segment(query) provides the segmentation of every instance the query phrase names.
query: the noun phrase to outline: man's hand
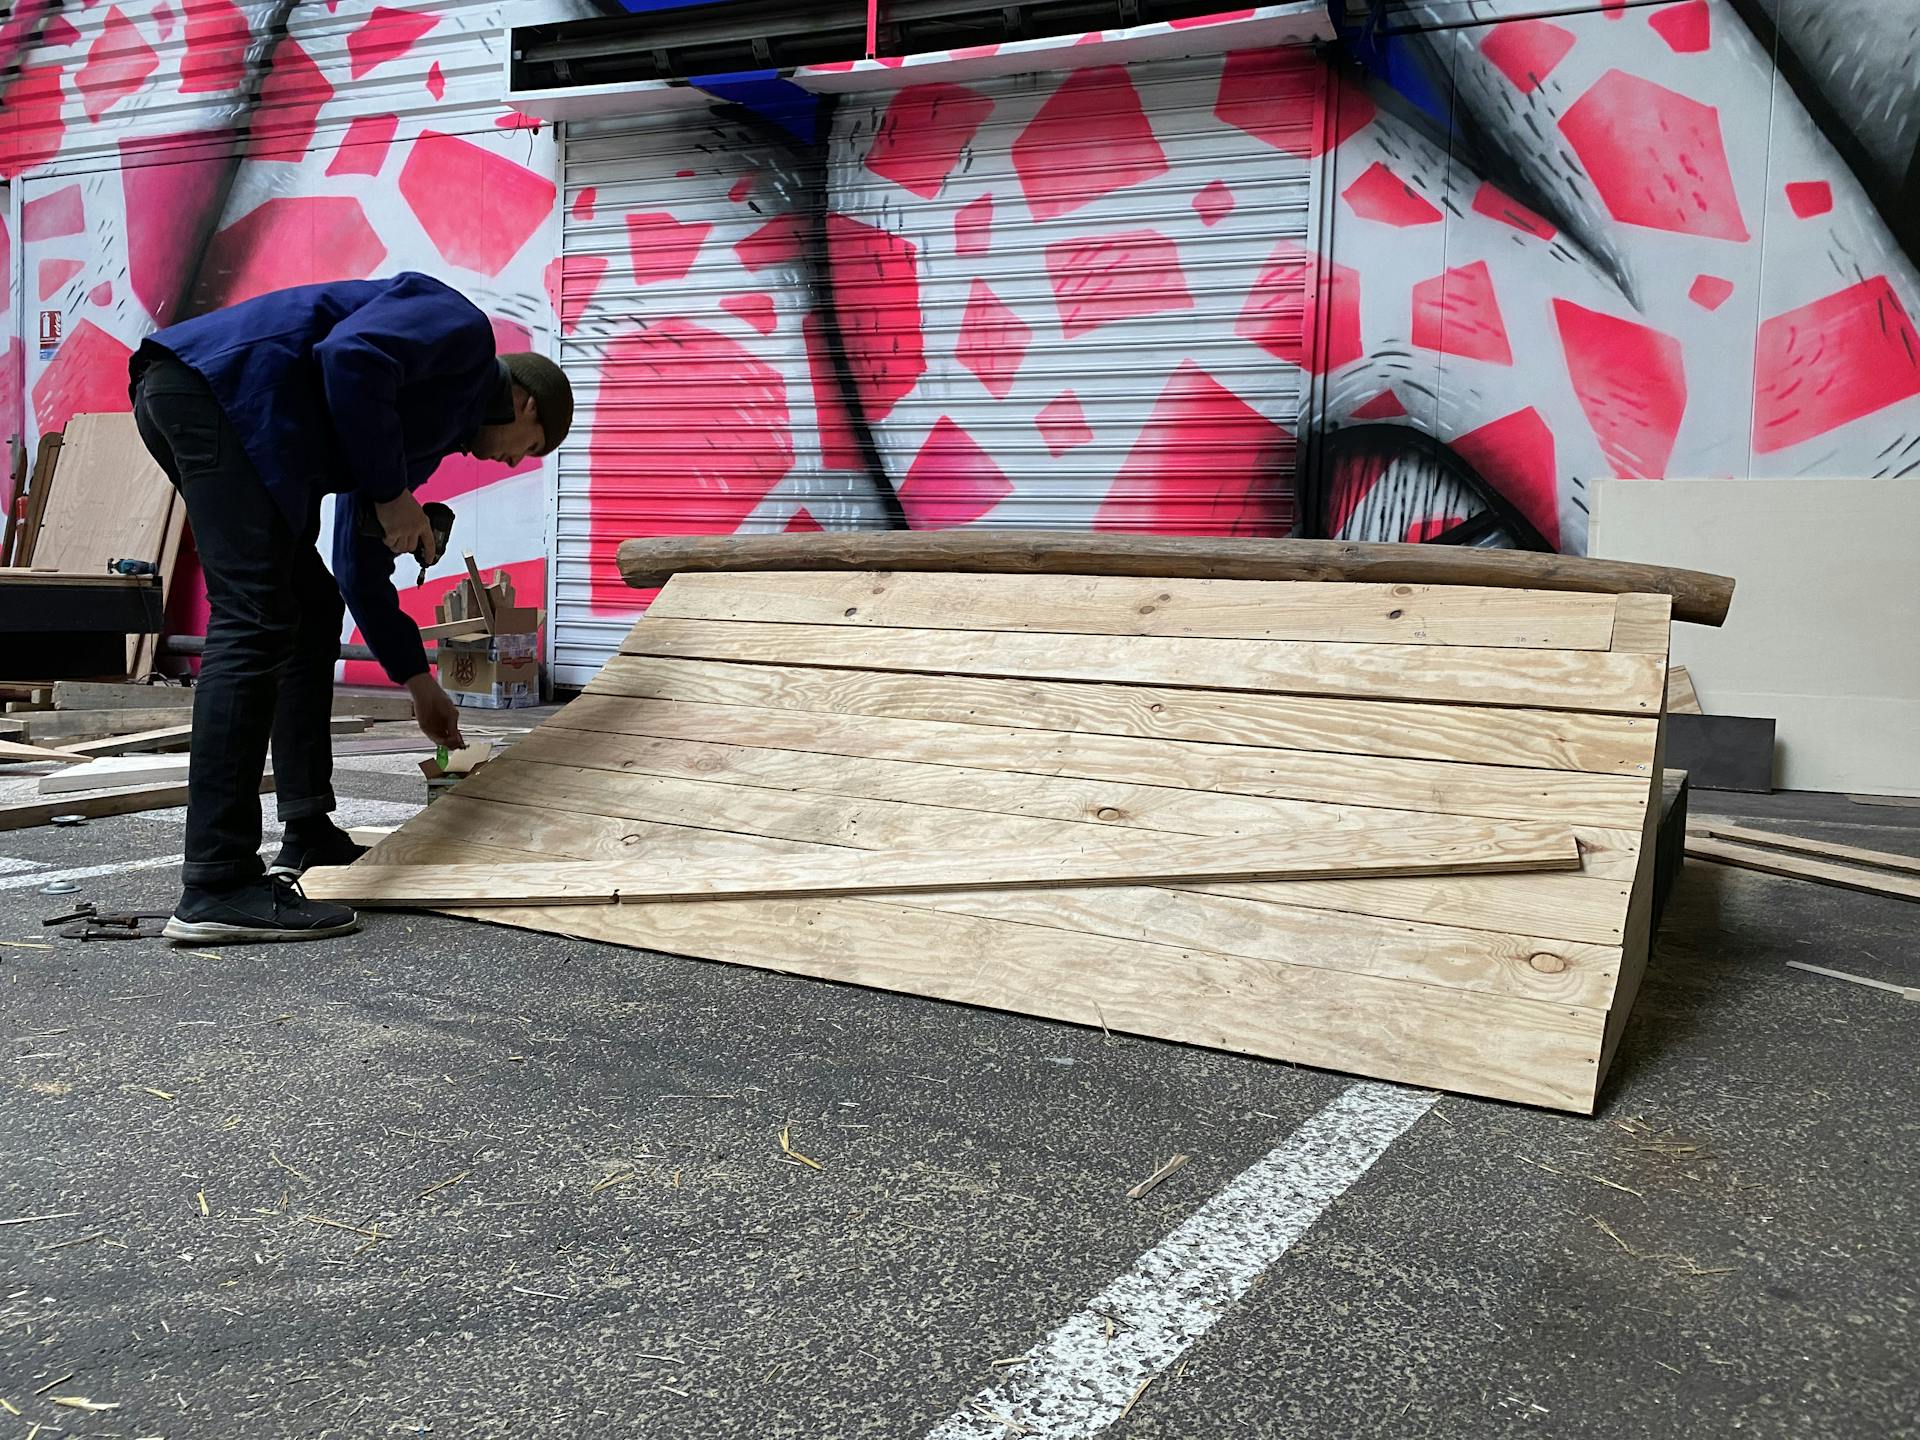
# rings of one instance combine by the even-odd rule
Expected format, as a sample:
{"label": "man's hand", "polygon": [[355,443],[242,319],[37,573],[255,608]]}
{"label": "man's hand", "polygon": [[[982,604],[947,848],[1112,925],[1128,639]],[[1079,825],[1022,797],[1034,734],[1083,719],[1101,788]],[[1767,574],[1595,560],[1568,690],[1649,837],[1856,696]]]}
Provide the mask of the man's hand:
{"label": "man's hand", "polygon": [[406,687],[410,694],[417,723],[427,738],[450,749],[462,748],[465,743],[459,727],[459,709],[430,672],[424,672],[406,681]]}
{"label": "man's hand", "polygon": [[421,504],[412,492],[404,490],[391,501],[375,503],[374,510],[381,527],[385,545],[395,556],[422,554],[425,564],[431,565],[439,558],[434,552],[434,538],[431,524]]}

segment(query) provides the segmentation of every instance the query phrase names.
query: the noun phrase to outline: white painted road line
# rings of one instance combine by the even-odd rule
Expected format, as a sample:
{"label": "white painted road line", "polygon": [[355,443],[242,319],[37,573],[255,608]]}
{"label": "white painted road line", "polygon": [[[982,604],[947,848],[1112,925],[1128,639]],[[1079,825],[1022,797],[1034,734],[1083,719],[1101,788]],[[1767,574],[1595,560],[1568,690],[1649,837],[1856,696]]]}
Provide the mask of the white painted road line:
{"label": "white painted road line", "polygon": [[1005,1440],[1011,1435],[1060,1440],[1094,1436],[1121,1416],[1145,1385],[1206,1334],[1268,1268],[1437,1101],[1438,1095],[1365,1081],[1352,1086],[1303,1124],[1290,1138],[1240,1175],[1031,1351],[1026,1362],[1004,1382],[975,1394],[960,1410],[929,1432],[926,1440]]}
{"label": "white painted road line", "polygon": [[26,871],[46,868],[46,862],[12,857],[0,856],[0,875],[14,874]]}
{"label": "white painted road line", "polygon": [[23,874],[0,876],[0,891],[42,886],[57,881],[80,881],[129,871],[181,866],[185,855],[174,854],[54,871],[41,870]]}

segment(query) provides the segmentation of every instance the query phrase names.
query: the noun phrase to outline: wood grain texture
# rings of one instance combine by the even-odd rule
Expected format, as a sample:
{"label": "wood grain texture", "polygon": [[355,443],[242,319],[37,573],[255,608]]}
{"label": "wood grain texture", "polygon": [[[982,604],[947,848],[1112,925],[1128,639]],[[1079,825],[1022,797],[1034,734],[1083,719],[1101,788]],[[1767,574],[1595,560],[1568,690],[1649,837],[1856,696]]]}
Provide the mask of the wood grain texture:
{"label": "wood grain texture", "polygon": [[1920,879],[1827,862],[1761,847],[1696,836],[1690,833],[1685,847],[1687,857],[1783,877],[1810,881],[1854,891],[1920,902]]}
{"label": "wood grain texture", "polygon": [[1825,841],[1801,836],[1710,820],[1691,823],[1687,831],[1689,838],[1709,838],[1808,855],[1820,859],[1840,861],[1920,875],[1920,857]]}
{"label": "wood grain texture", "polygon": [[985,530],[971,528],[942,531],[867,531],[788,535],[682,536],[628,540],[619,547],[618,564],[626,583],[639,589],[663,586],[672,575],[694,572],[775,570],[944,571],[1004,574],[1089,574],[1168,578],[1485,585],[1563,592],[1609,593],[1652,592],[1673,597],[1675,618],[1710,625],[1722,624],[1734,589],[1733,579],[1701,572],[1554,554],[1444,546],[1335,541]]}
{"label": "wood grain texture", "polygon": [[143,730],[91,741],[82,741],[63,747],[76,756],[94,758],[186,748],[191,741],[192,727],[190,723]]}
{"label": "wood grain texture", "polygon": [[614,656],[586,689],[589,696],[628,696],[795,712],[1239,744],[1332,753],[1443,760],[1469,759],[1488,764],[1600,773],[1650,775],[1655,723],[1645,717],[1455,705],[1439,705],[947,675],[934,682],[925,675]]}
{"label": "wood grain texture", "polygon": [[139,684],[125,681],[62,681],[54,683],[54,705],[57,710],[150,709],[171,705],[190,710],[194,690],[185,686]]}
{"label": "wood grain texture", "polygon": [[1658,714],[1664,689],[1664,663],[1626,653],[1125,636],[1077,636],[1067,645],[1055,636],[998,631],[943,632],[879,628],[863,629],[747,621],[719,622],[646,618],[636,625],[622,646],[622,653],[796,666],[813,665],[910,673],[978,675],[1379,699],[1587,710],[1620,714]]}
{"label": "wood grain texture", "polygon": [[185,756],[128,755],[96,759],[41,777],[37,786],[40,794],[133,787],[187,780],[191,757]]}
{"label": "wood grain texture", "polygon": [[405,906],[590,903],[640,904],[675,901],[865,894],[870,892],[998,890],[1217,881],[1252,882],[1381,875],[1509,873],[1577,869],[1580,859],[1571,834],[1545,826],[1428,821],[1420,824],[1300,837],[1268,835],[1193,838],[1095,833],[1070,850],[1026,852],[1018,850],[845,852],[758,860],[749,866],[692,852],[648,864],[378,865],[315,868],[302,877],[309,896],[368,905]]}
{"label": "wood grain texture", "polygon": [[25,744],[9,740],[0,739],[0,761],[25,762],[57,762],[67,764],[85,764],[89,757],[62,750]]}
{"label": "wood grain texture", "polygon": [[1614,619],[1614,599],[1479,587],[1210,580],[1167,580],[1090,576],[1012,576],[871,572],[756,572],[677,576],[648,609],[649,618],[765,621],[867,627],[1438,645],[1601,651],[1610,648]]}
{"label": "wood grain texture", "polygon": [[1667,710],[1669,714],[1678,713],[1700,714],[1704,712],[1688,670],[1683,666],[1671,666],[1668,671],[1667,698]]}
{"label": "wood grain texture", "polygon": [[1611,648],[1617,653],[1656,655],[1662,657],[1663,668],[1670,647],[1670,629],[1673,616],[1670,596],[1654,594],[1624,594],[1617,597]]}
{"label": "wood grain texture", "polygon": [[111,559],[129,558],[159,563],[165,545],[167,521],[176,493],[142,442],[131,414],[77,414],[66,425],[56,474],[33,553],[34,565],[82,575],[102,574]]}

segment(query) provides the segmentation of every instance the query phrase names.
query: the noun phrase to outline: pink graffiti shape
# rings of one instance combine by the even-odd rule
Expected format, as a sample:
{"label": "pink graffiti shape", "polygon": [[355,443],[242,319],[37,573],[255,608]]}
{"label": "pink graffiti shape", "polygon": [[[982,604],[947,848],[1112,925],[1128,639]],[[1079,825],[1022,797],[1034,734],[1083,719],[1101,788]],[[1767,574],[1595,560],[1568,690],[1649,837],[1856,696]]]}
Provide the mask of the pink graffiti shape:
{"label": "pink graffiti shape", "polygon": [[1648,23],[1675,53],[1697,53],[1709,50],[1711,43],[1711,21],[1708,0],[1683,0],[1685,2],[1654,10],[1648,17]]}
{"label": "pink graffiti shape", "polygon": [[627,215],[626,221],[633,276],[638,285],[681,280],[691,270],[712,225],[704,223],[682,223],[664,211]]}
{"label": "pink graffiti shape", "polygon": [[150,12],[150,17],[155,25],[159,38],[164,41],[172,38],[176,16],[170,5],[161,0]]}
{"label": "pink graffiti shape", "polygon": [[1920,336],[1887,277],[1882,274],[1762,322],[1755,352],[1754,445],[1757,452],[1772,453],[1826,433],[1920,393]]}
{"label": "pink graffiti shape", "polygon": [[773,334],[777,328],[778,320],[775,304],[770,296],[760,291],[727,297],[720,302],[720,309],[742,320],[762,336]]}
{"label": "pink graffiti shape", "polygon": [[1138,230],[1117,234],[1064,240],[1045,247],[1044,256],[1064,335],[1071,339],[1104,325],[1143,315],[1188,310],[1193,306],[1174,243],[1158,231]]}
{"label": "pink graffiti shape", "polygon": [[1225,59],[1215,109],[1216,118],[1285,153],[1306,159],[1334,148],[1370,123],[1377,110],[1359,89],[1343,85],[1330,129],[1318,122],[1322,62],[1304,46],[1282,46],[1278,48],[1230,53]]}
{"label": "pink graffiti shape", "polygon": [[1543,217],[1505,194],[1490,183],[1483,182],[1476,191],[1471,207],[1474,212],[1498,221],[1539,239],[1550,240],[1557,234],[1557,228]]}
{"label": "pink graffiti shape", "polygon": [[843,339],[859,399],[869,421],[882,420],[914,387],[925,370],[923,324],[917,270],[917,247],[909,240],[847,216],[831,213],[827,218],[828,246]]}
{"label": "pink graffiti shape", "polygon": [[31,394],[40,433],[63,429],[72,416],[79,413],[125,413],[130,407],[126,369],[132,353],[128,347],[89,320],[82,320],[69,330],[53,360],[35,382]]}
{"label": "pink graffiti shape", "polygon": [[1050,454],[1056,458],[1094,439],[1094,433],[1087,422],[1083,408],[1073,391],[1067,389],[1044,407],[1036,414],[1035,424]]}
{"label": "pink graffiti shape", "polygon": [[492,277],[504,269],[551,213],[558,192],[554,182],[500,155],[454,136],[427,129],[414,143],[398,178],[398,190],[443,259]]}
{"label": "pink graffiti shape", "polygon": [[1558,65],[1575,43],[1574,35],[1562,27],[1543,20],[1518,19],[1493,25],[1479,43],[1482,53],[1522,94],[1528,94],[1537,88]]}
{"label": "pink graffiti shape", "polygon": [[[1253,287],[1237,321],[1235,334],[1312,373],[1329,372],[1360,358],[1363,352],[1360,322],[1360,274],[1339,263],[1326,264],[1291,241],[1279,243]],[[1323,351],[1309,347],[1315,313],[1323,318],[1326,344]]]}
{"label": "pink graffiti shape", "polygon": [[1688,292],[1689,300],[1709,311],[1716,310],[1733,292],[1735,288],[1732,282],[1720,277],[1702,274],[1695,278]]}
{"label": "pink graffiti shape", "polygon": [[1155,178],[1167,172],[1167,162],[1125,68],[1111,65],[1070,72],[1013,143],[1011,160],[1034,218],[1044,221],[1068,214],[1108,194]]}
{"label": "pink graffiti shape", "polygon": [[[225,132],[196,132],[187,134],[121,141],[119,170],[126,220],[128,280],[132,293],[158,325],[170,324],[182,291],[201,258],[203,218],[223,195],[232,164],[226,155],[198,147],[231,138]],[[183,149],[196,158],[173,159]]]}
{"label": "pink graffiti shape", "polygon": [[757,181],[757,176],[750,174],[741,177],[731,186],[728,192],[728,199],[734,203],[740,203],[751,193]]}
{"label": "pink graffiti shape", "polygon": [[79,42],[81,35],[78,29],[63,15],[56,15],[46,24],[41,33],[43,45],[47,48],[62,48]]}
{"label": "pink graffiti shape", "polygon": [[1392,389],[1384,390],[1350,412],[1350,418],[1366,421],[1379,421],[1405,416],[1408,412]]}
{"label": "pink graffiti shape", "polygon": [[1442,218],[1442,212],[1417,193],[1383,163],[1375,162],[1341,193],[1348,206],[1361,218],[1401,228],[1438,223]]}
{"label": "pink graffiti shape", "polygon": [[25,202],[22,208],[21,235],[23,241],[31,242],[78,234],[85,229],[84,204],[81,186],[76,183],[59,188]]}
{"label": "pink graffiti shape", "polygon": [[320,109],[335,93],[322,72],[297,42],[286,36],[275,49],[272,65],[262,86],[260,102],[251,132],[255,139],[254,155],[262,159],[296,160],[302,158],[312,142]]}
{"label": "pink graffiti shape", "polygon": [[5,348],[0,351],[0,430],[15,434],[24,433],[24,418],[22,410],[22,394],[25,348],[19,340],[10,338]]}
{"label": "pink graffiti shape", "polygon": [[995,106],[993,100],[965,87],[947,82],[908,86],[897,93],[890,102],[864,162],[867,169],[925,199],[935,199],[960,157]]}
{"label": "pink graffiti shape", "polygon": [[1798,218],[1806,219],[1829,213],[1833,207],[1833,197],[1830,184],[1826,181],[1788,182],[1784,187],[1785,196],[1794,215]]}
{"label": "pink graffiti shape", "polygon": [[981,518],[1014,489],[1010,481],[965,430],[945,415],[940,417],[910,466],[897,494],[910,529],[949,528],[969,524]]}
{"label": "pink graffiti shape", "polygon": [[562,336],[573,334],[584,311],[590,304],[611,261],[606,256],[586,255],[571,255],[550,261],[545,270],[549,295],[560,322]]}
{"label": "pink graffiti shape", "polygon": [[1167,22],[1171,29],[1177,30],[1228,23],[1251,19],[1256,12],[1251,9],[1217,13],[1184,19],[1172,19]]}
{"label": "pink graffiti shape", "polygon": [[798,260],[803,224],[797,215],[782,215],[767,222],[736,243],[734,250],[743,267],[753,273],[774,265]]}
{"label": "pink graffiti shape", "polygon": [[1148,531],[1179,534],[1276,535],[1291,530],[1295,511],[1290,479],[1295,437],[1256,411],[1190,360],[1183,362],[1170,379],[1093,522],[1094,530]]}
{"label": "pink graffiti shape", "polygon": [[325,173],[330,176],[351,175],[377,175],[383,167],[398,124],[397,114],[358,116],[350,123],[347,133]]}
{"label": "pink graffiti shape", "polygon": [[597,187],[589,186],[582,188],[576,196],[570,208],[571,217],[583,223],[590,222],[595,218],[595,205],[597,197]]}
{"label": "pink graffiti shape", "polygon": [[58,64],[21,70],[15,79],[5,88],[4,104],[0,104],[0,179],[11,179],[59,154],[64,132],[62,117],[62,70]]}
{"label": "pink graffiti shape", "polygon": [[1486,424],[1455,439],[1452,448],[1533,525],[1555,550],[1559,550],[1560,533],[1555,439],[1550,428],[1534,408],[1529,407]]}
{"label": "pink graffiti shape", "polygon": [[439,62],[435,61],[430,65],[424,85],[435,102],[439,102],[444,96],[446,86],[444,76]]}
{"label": "pink graffiti shape", "polygon": [[85,268],[85,261],[60,257],[40,260],[37,271],[37,293],[40,300],[45,301],[62,288]]}
{"label": "pink graffiti shape", "polygon": [[87,297],[90,304],[103,309],[112,303],[113,287],[111,281],[102,281],[90,290]]}
{"label": "pink graffiti shape", "polygon": [[297,196],[268,200],[212,237],[201,269],[198,295],[203,305],[230,305],[276,289],[330,280],[366,278],[378,269],[388,254],[355,198],[339,196]]}
{"label": "pink graffiti shape", "polygon": [[830,470],[856,471],[863,468],[862,454],[850,421],[826,346],[824,323],[817,312],[809,312],[802,318],[802,333],[807,359],[823,467]]}
{"label": "pink graffiti shape", "polygon": [[1411,343],[1422,348],[1499,365],[1512,365],[1512,353],[1489,268],[1484,261],[1450,270],[1413,286]]}
{"label": "pink graffiti shape", "polygon": [[992,194],[980,195],[956,211],[953,225],[955,253],[961,257],[972,258],[986,254],[990,250],[994,204]]}
{"label": "pink graffiti shape", "polygon": [[1616,220],[1658,230],[1736,241],[1748,240],[1722,139],[1718,110],[1644,78],[1614,68],[1601,77],[1560,119],[1559,127],[1585,167],[1608,211]]}
{"label": "pink graffiti shape", "polygon": [[1592,311],[1561,298],[1553,301],[1554,314],[1575,395],[1602,450],[1617,475],[1628,478],[1663,478],[1686,410],[1688,394],[1682,347],[1675,338],[1635,322]]}
{"label": "pink graffiti shape", "polygon": [[780,374],[736,340],[683,318],[670,318],[612,341],[599,378],[598,407],[627,418],[626,424],[595,426],[589,442],[590,602],[595,610],[625,612],[634,609],[635,593],[623,583],[614,561],[619,542],[632,536],[733,531],[792,468],[794,452],[785,387]]}
{"label": "pink graffiti shape", "polygon": [[1414,544],[1424,543],[1447,531],[1460,522],[1464,517],[1449,513],[1412,522],[1407,528],[1403,543]]}
{"label": "pink graffiti shape", "polygon": [[1195,194],[1191,202],[1192,207],[1204,226],[1210,228],[1231,214],[1236,204],[1233,192],[1223,181],[1215,180],[1210,182]]}
{"label": "pink graffiti shape", "polygon": [[89,120],[96,120],[120,100],[136,92],[158,66],[160,60],[119,6],[110,8],[97,38],[88,49],[86,62],[75,77],[75,85],[83,97],[83,107]]}
{"label": "pink graffiti shape", "polygon": [[352,78],[359,79],[384,62],[401,56],[439,23],[439,16],[384,6],[376,6],[366,20],[348,35],[346,43],[350,58]]}
{"label": "pink graffiti shape", "polygon": [[805,506],[796,508],[782,528],[782,533],[815,533],[822,532],[824,528]]}
{"label": "pink graffiti shape", "polygon": [[206,93],[235,90],[246,78],[246,53],[252,37],[246,14],[227,0],[184,0],[186,52],[180,67],[180,88],[183,94]]}
{"label": "pink graffiti shape", "polygon": [[955,349],[957,361],[976,376],[987,391],[997,399],[1006,399],[1033,337],[1033,330],[1000,301],[986,281],[974,280]]}

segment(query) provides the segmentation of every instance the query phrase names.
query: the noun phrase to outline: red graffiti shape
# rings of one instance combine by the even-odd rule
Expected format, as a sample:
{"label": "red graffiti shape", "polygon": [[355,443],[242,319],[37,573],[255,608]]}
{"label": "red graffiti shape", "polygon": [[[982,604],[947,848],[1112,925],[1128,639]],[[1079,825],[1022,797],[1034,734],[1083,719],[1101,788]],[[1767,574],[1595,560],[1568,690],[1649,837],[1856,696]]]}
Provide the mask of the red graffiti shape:
{"label": "red graffiti shape", "polygon": [[1125,68],[1114,66],[1071,71],[1014,142],[1011,159],[1034,218],[1045,220],[1068,214],[1105,195],[1166,174],[1167,162]]}
{"label": "red graffiti shape", "polygon": [[994,203],[992,195],[980,195],[956,211],[953,226],[955,253],[961,257],[973,258],[986,254],[990,250]]}
{"label": "red graffiti shape", "polygon": [[1590,310],[1559,298],[1552,305],[1574,392],[1604,455],[1620,477],[1663,478],[1686,410],[1688,393],[1682,348],[1678,340],[1641,324]]}
{"label": "red graffiti shape", "polygon": [[674,281],[684,278],[691,269],[712,226],[704,223],[682,223],[664,211],[627,215],[626,220],[633,276],[638,285]]}
{"label": "red graffiti shape", "polygon": [[798,260],[801,252],[802,222],[797,215],[782,215],[767,222],[736,243],[734,250],[743,267],[753,273],[774,265]]}
{"label": "red graffiti shape", "polygon": [[[1339,263],[1326,264],[1291,241],[1279,243],[1248,295],[1234,332],[1278,357],[1313,373],[1329,372],[1362,357],[1360,314],[1360,273]],[[1313,331],[1307,314],[1314,309],[1324,318],[1325,350],[1310,349],[1307,338]]]}
{"label": "red graffiti shape", "polygon": [[1341,193],[1348,206],[1361,218],[1397,227],[1405,228],[1437,223],[1442,219],[1442,213],[1410,187],[1383,163],[1375,162]]}
{"label": "red graffiti shape", "polygon": [[1191,202],[1192,207],[1204,226],[1210,228],[1231,214],[1236,204],[1233,192],[1223,181],[1215,180],[1210,182],[1195,194]]}
{"label": "red graffiti shape", "polygon": [[1177,249],[1169,238],[1154,230],[1137,230],[1119,234],[1061,241],[1045,247],[1045,263],[1058,307],[1063,333],[1069,340],[1106,324],[1142,315],[1192,309],[1193,302],[1184,280]]}
{"label": "red graffiti shape", "polygon": [[186,0],[185,54],[180,67],[180,90],[186,94],[231,91],[241,86],[246,78],[246,53],[252,37],[246,14],[227,0]]}
{"label": "red graffiti shape", "polygon": [[1555,438],[1543,418],[1531,407],[1490,422],[1454,440],[1452,450],[1523,514],[1557,552],[1560,539]]}
{"label": "red graffiti shape", "polygon": [[1231,53],[1225,59],[1214,113],[1218,119],[1285,153],[1307,159],[1337,146],[1370,123],[1377,110],[1359,89],[1343,85],[1331,128],[1319,124],[1321,113],[1322,62],[1305,46],[1284,46],[1272,49]]}
{"label": "red graffiti shape", "polygon": [[1802,219],[1811,218],[1828,213],[1833,209],[1833,197],[1830,184],[1825,181],[1791,182],[1784,185],[1784,193],[1795,216]]}
{"label": "red graffiti shape", "polygon": [[925,199],[935,199],[959,158],[994,107],[993,100],[963,86],[945,83],[909,86],[897,93],[889,104],[864,163],[869,170]]}
{"label": "red graffiti shape", "polygon": [[393,114],[358,116],[351,122],[341,145],[326,170],[328,176],[353,175],[377,175],[382,168],[397,129],[398,117]]}
{"label": "red graffiti shape", "polygon": [[53,360],[35,382],[31,396],[40,433],[63,429],[74,414],[85,413],[120,413],[129,410],[127,368],[132,352],[128,347],[89,320],[82,320],[69,330]]}
{"label": "red graffiti shape", "polygon": [[1733,283],[1720,277],[1703,274],[1696,277],[1688,291],[1689,299],[1708,311],[1716,310],[1735,291]]}
{"label": "red graffiti shape", "polygon": [[1471,207],[1474,212],[1493,219],[1542,240],[1550,240],[1557,234],[1556,227],[1543,217],[1505,194],[1492,184],[1483,182],[1476,191]]}
{"label": "red graffiti shape", "polygon": [[1388,388],[1350,411],[1350,418],[1365,421],[1379,421],[1401,417],[1407,414],[1405,407],[1393,391]]}
{"label": "red graffiti shape", "polygon": [[1093,522],[1093,529],[1199,534],[1278,535],[1292,529],[1295,506],[1290,482],[1295,444],[1293,435],[1257,412],[1194,363],[1185,360],[1170,379]]}
{"label": "red graffiti shape", "polygon": [[97,38],[89,48],[85,63],[74,79],[83,99],[83,107],[89,120],[96,120],[118,101],[136,92],[159,65],[158,56],[142,37],[137,27],[118,6],[110,8]]}
{"label": "red graffiti shape", "polygon": [[1484,261],[1450,270],[1412,287],[1412,343],[1422,348],[1499,365],[1512,365],[1512,353],[1489,268]]}
{"label": "red graffiti shape", "polygon": [[499,274],[550,215],[558,190],[552,181],[500,155],[452,135],[426,130],[415,141],[397,181],[401,195],[445,261],[490,276]]}
{"label": "red graffiti shape", "polygon": [[1036,414],[1035,424],[1050,454],[1056,458],[1092,440],[1095,436],[1087,421],[1083,409],[1073,391],[1064,391]]}
{"label": "red graffiti shape", "polygon": [[1676,53],[1697,53],[1709,50],[1711,43],[1711,21],[1708,0],[1686,0],[1682,3],[1654,10],[1648,17],[1648,23]]}
{"label": "red graffiti shape", "polygon": [[591,255],[570,255],[550,261],[546,269],[549,296],[560,323],[562,336],[573,334],[580,318],[590,303],[611,261],[607,257]]}
{"label": "red graffiti shape", "polygon": [[85,268],[84,262],[78,259],[50,258],[40,261],[37,270],[37,295],[39,300],[45,301],[64,286]]}
{"label": "red graffiti shape", "polygon": [[347,37],[346,43],[350,58],[352,78],[359,79],[383,62],[405,54],[415,43],[439,23],[438,16],[383,6],[376,6],[366,20]]}
{"label": "red graffiti shape", "polygon": [[[211,149],[218,142],[231,137],[225,132],[201,132],[121,142],[119,176],[123,193],[129,285],[134,295],[159,326],[170,323],[183,290],[200,261],[208,216],[224,192],[233,161]],[[197,158],[174,160],[171,155],[184,149]]]}
{"label": "red graffiti shape", "polygon": [[11,179],[58,154],[64,133],[62,117],[62,71],[59,65],[22,69],[4,91],[4,103],[0,103],[0,179]]}
{"label": "red graffiti shape", "polygon": [[590,442],[590,599],[596,611],[632,611],[636,595],[623,583],[614,561],[618,543],[631,536],[731,532],[791,469],[794,455],[785,388],[779,373],[737,341],[685,319],[673,317],[618,338],[609,345],[596,400],[599,413],[619,416],[621,421],[593,426]]}
{"label": "red graffiti shape", "polygon": [[1757,452],[1770,453],[1801,443],[1920,393],[1920,336],[1886,276],[1877,276],[1762,322],[1756,344],[1753,440]]}
{"label": "red graffiti shape", "polygon": [[807,508],[803,506],[796,508],[782,528],[782,533],[816,533],[821,532],[825,529],[813,516]]}
{"label": "red graffiti shape", "polygon": [[262,86],[260,103],[251,128],[254,156],[266,160],[296,160],[302,158],[312,142],[320,109],[335,93],[319,68],[296,41],[289,37],[282,39],[273,54],[273,63]]}
{"label": "red graffiti shape", "polygon": [[1736,241],[1749,239],[1723,146],[1718,110],[1643,78],[1614,68],[1601,77],[1560,119],[1559,127],[1581,161],[1610,214],[1619,221],[1659,230]]}
{"label": "red graffiti shape", "polygon": [[1519,19],[1493,25],[1479,42],[1482,53],[1523,94],[1531,93],[1558,65],[1575,43],[1574,35],[1562,27],[1543,20]]}
{"label": "red graffiti shape", "polygon": [[777,310],[772,297],[762,292],[754,292],[727,297],[720,302],[720,309],[742,320],[762,336],[774,334],[778,324]]}
{"label": "red graffiti shape", "polygon": [[997,399],[1007,398],[1034,333],[1013,311],[1001,302],[986,281],[974,280],[963,318],[955,352],[959,364],[974,373],[986,390]]}
{"label": "red graffiti shape", "polygon": [[838,213],[827,216],[828,243],[840,328],[860,402],[870,422],[883,419],[914,386],[926,369],[916,245],[900,236]]}
{"label": "red graffiti shape", "polygon": [[268,200],[214,235],[206,250],[197,296],[202,306],[229,305],[281,288],[324,281],[364,278],[376,272],[388,252],[368,222],[357,198],[332,196],[301,196]]}
{"label": "red graffiti shape", "polygon": [[23,241],[31,242],[78,234],[85,228],[84,202],[80,184],[71,184],[26,201],[22,208],[21,233]]}
{"label": "red graffiti shape", "polygon": [[897,494],[910,529],[949,528],[969,524],[981,518],[1014,489],[1010,481],[967,432],[946,416],[941,416],[911,464]]}
{"label": "red graffiti shape", "polygon": [[858,471],[863,468],[862,456],[826,346],[824,324],[817,313],[809,312],[802,318],[802,333],[808,364],[822,465],[825,469]]}

